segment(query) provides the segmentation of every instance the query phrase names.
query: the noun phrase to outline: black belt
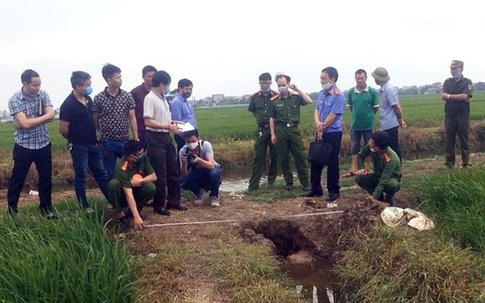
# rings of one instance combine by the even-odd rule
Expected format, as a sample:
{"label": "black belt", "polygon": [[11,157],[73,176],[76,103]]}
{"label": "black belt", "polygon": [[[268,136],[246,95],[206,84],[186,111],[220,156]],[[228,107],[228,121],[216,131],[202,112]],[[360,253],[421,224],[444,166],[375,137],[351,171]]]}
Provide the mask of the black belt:
{"label": "black belt", "polygon": [[296,122],[285,122],[277,121],[278,126],[279,125],[287,128],[298,127],[298,123]]}

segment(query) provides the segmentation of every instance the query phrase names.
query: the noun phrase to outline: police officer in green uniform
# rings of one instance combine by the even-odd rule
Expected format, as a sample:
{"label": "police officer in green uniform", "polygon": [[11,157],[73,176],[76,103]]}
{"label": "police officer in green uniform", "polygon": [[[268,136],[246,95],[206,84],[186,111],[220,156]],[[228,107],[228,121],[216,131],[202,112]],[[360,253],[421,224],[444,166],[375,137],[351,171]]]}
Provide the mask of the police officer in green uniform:
{"label": "police officer in green uniform", "polygon": [[[309,180],[309,175],[305,149],[298,126],[300,121],[300,106],[312,103],[312,99],[294,84],[290,84],[291,78],[286,75],[277,75],[276,79],[278,87],[279,95],[271,104],[270,120],[271,142],[276,145],[278,155],[282,168],[287,190],[293,190],[293,176],[290,169],[289,162],[289,153],[291,152],[295,162],[298,176],[300,182],[303,187],[302,195],[309,195],[311,192],[311,186]],[[290,92],[289,89],[298,92]]]}
{"label": "police officer in green uniform", "polygon": [[388,134],[384,131],[379,131],[371,134],[369,142],[358,154],[359,167],[363,167],[365,158],[370,156],[373,166],[373,172],[370,172],[368,166],[355,172],[355,180],[358,185],[369,193],[374,199],[387,202],[393,207],[395,204],[394,194],[400,189],[402,176],[401,171],[401,162],[398,156],[389,146],[389,141]]}
{"label": "police officer in green uniform", "polygon": [[269,108],[271,105],[272,100],[276,99],[279,94],[271,89],[272,79],[270,73],[262,73],[259,77],[260,90],[252,95],[248,109],[256,119],[258,126],[254,143],[254,155],[252,165],[252,173],[249,182],[248,191],[250,191],[258,189],[263,167],[266,157],[266,151],[269,146],[269,157],[270,155],[269,168],[267,182],[269,188],[273,187],[277,174],[277,157],[276,148],[271,143],[271,137],[269,125]]}
{"label": "police officer in green uniform", "polygon": [[460,143],[462,162],[462,167],[465,168],[470,165],[469,160],[470,156],[469,143],[470,102],[473,95],[473,84],[471,80],[463,77],[462,71],[464,63],[458,60],[453,60],[450,67],[452,77],[445,80],[441,97],[445,104],[444,110],[445,112],[445,135],[446,139],[445,160],[445,165],[449,168],[454,168],[455,164],[455,152],[456,136],[458,136]]}

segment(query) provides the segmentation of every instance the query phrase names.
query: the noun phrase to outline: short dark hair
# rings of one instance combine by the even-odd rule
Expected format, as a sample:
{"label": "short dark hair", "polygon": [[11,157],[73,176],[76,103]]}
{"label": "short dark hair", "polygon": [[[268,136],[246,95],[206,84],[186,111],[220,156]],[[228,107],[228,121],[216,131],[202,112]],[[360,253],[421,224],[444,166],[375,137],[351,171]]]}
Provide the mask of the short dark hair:
{"label": "short dark hair", "polygon": [[335,82],[337,82],[339,74],[338,76],[337,68],[336,70],[334,67],[327,67],[322,70],[322,73],[326,73],[332,80],[333,78]]}
{"label": "short dark hair", "polygon": [[187,131],[183,133],[183,138],[185,139],[190,137],[193,136],[199,137],[199,133],[197,128],[196,128],[193,130]]}
{"label": "short dark hair", "polygon": [[140,141],[136,140],[132,140],[130,139],[125,143],[124,150],[125,157],[132,155],[141,150],[143,150],[143,145]]}
{"label": "short dark hair", "polygon": [[271,81],[272,79],[271,74],[267,72],[263,73],[259,76],[259,81]]}
{"label": "short dark hair", "polygon": [[31,69],[26,69],[21,75],[21,82],[24,83],[31,83],[32,78],[37,77],[39,77],[39,74],[35,71]]}
{"label": "short dark hair", "polygon": [[191,80],[185,78],[180,80],[179,79],[178,86],[179,89],[190,86],[193,86],[193,84]]}
{"label": "short dark hair", "polygon": [[375,145],[381,149],[384,149],[388,147],[389,145],[389,140],[388,133],[384,131],[379,131],[372,133],[370,137],[374,141]]}
{"label": "short dark hair", "polygon": [[163,71],[159,71],[155,72],[152,78],[152,85],[153,87],[157,87],[161,85],[160,84],[166,85],[170,83],[171,83],[171,78],[169,74],[165,71],[161,70]]}
{"label": "short dark hair", "polygon": [[157,70],[154,66],[149,65],[145,66],[142,70],[142,77],[143,77],[149,72],[156,72]]}
{"label": "short dark hair", "polygon": [[355,75],[360,74],[364,74],[366,78],[367,76],[367,74],[365,70],[363,69],[358,69],[355,73]]}
{"label": "short dark hair", "polygon": [[121,73],[121,69],[118,67],[109,63],[105,65],[104,65],[102,69],[102,75],[105,80],[106,80],[111,77],[116,73]]}
{"label": "short dark hair", "polygon": [[83,71],[75,71],[72,73],[71,80],[70,78],[72,88],[75,89],[77,85],[82,86],[84,85],[84,82],[92,78],[91,77],[88,73],[87,73]]}
{"label": "short dark hair", "polygon": [[281,74],[277,74],[275,78],[276,81],[279,81],[277,80],[283,77],[287,80],[287,83],[290,83],[291,81],[291,77],[287,75]]}

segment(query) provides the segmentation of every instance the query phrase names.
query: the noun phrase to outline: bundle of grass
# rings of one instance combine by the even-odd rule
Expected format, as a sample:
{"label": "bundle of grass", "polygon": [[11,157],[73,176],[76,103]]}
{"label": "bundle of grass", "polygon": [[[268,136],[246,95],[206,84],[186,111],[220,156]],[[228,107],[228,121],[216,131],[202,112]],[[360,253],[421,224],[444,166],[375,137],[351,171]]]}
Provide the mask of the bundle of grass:
{"label": "bundle of grass", "polygon": [[25,208],[16,216],[11,217],[5,214],[0,223],[0,260],[4,260],[0,269],[0,302],[133,302],[136,286],[132,280],[134,270],[132,261],[122,242],[109,239],[103,226],[102,211],[87,217],[83,210],[77,207],[74,201],[55,204],[60,208],[58,220],[47,220],[39,216],[36,207]]}

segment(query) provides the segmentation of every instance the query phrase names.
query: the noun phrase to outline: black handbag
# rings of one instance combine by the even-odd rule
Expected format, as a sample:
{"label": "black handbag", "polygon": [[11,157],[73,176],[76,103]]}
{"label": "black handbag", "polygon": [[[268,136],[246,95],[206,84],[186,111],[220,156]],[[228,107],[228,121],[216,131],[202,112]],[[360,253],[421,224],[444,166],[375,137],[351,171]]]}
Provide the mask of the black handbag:
{"label": "black handbag", "polygon": [[310,143],[309,148],[308,157],[308,161],[312,164],[322,166],[328,166],[330,161],[330,157],[332,149],[332,145],[328,143],[325,143],[321,140],[317,140]]}

